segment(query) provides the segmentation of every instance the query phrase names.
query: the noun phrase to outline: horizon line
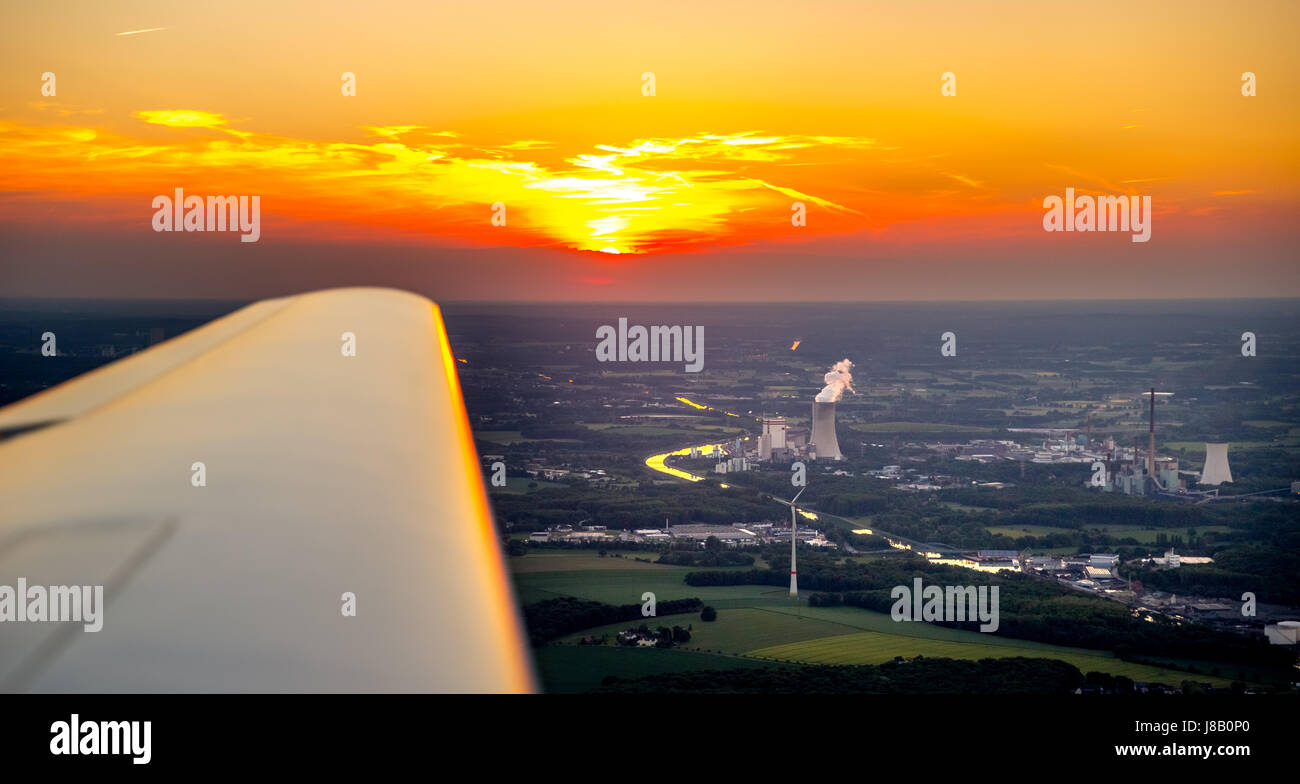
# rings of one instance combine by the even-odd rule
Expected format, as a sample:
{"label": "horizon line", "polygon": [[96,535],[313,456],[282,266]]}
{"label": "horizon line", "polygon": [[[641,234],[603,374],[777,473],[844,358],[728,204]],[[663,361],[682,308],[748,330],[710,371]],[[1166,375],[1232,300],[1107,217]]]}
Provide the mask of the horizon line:
{"label": "horizon line", "polygon": [[1111,303],[1236,302],[1277,302],[1300,301],[1300,296],[1158,297],[1074,298],[951,299],[903,299],[785,300],[777,299],[693,300],[509,299],[438,299],[420,292],[391,286],[361,285],[357,286],[332,286],[298,292],[244,297],[160,297],[138,296],[0,296],[0,302],[158,302],[213,303],[255,302],[270,299],[305,295],[312,292],[352,288],[371,288],[392,289],[422,296],[441,306],[480,305],[818,305],[974,304],[1091,303]]}

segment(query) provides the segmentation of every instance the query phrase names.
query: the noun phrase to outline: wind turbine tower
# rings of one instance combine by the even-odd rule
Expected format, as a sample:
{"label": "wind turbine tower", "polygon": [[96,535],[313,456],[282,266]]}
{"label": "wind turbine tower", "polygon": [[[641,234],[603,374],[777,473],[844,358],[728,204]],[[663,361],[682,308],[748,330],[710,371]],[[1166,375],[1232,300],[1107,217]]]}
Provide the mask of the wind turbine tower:
{"label": "wind turbine tower", "polygon": [[789,595],[793,598],[798,598],[798,591],[796,561],[797,529],[797,518],[796,503],[798,498],[806,488],[806,487],[799,491],[790,502],[792,517],[790,585]]}

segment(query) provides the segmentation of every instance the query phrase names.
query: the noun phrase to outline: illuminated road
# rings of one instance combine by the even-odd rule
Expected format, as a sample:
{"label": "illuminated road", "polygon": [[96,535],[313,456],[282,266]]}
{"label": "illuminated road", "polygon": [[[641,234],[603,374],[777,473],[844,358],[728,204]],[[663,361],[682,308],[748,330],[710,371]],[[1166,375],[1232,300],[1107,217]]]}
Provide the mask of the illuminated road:
{"label": "illuminated road", "polygon": [[701,455],[709,455],[718,451],[723,444],[708,444],[695,447],[687,447],[671,452],[654,455],[647,458],[645,464],[653,470],[681,479],[693,482],[703,481],[703,477],[691,473],[665,465],[666,459],[671,456],[685,456],[691,454],[692,450],[697,449]]}
{"label": "illuminated road", "polygon": [[[981,567],[975,562],[957,554],[954,547],[952,554],[928,551],[918,543],[914,543],[904,537],[895,537],[884,532],[858,529],[885,538],[892,548],[917,552],[931,562],[939,564],[948,564],[981,571],[997,571],[997,569]],[[676,478],[692,482],[703,481],[704,477],[666,465],[666,460],[671,456],[685,456],[691,454],[693,448],[703,455],[717,454],[725,444],[730,442],[715,444],[708,444],[695,447],[687,447],[674,451],[650,456],[644,462],[649,468]],[[800,515],[807,519],[814,521],[819,520],[816,513],[796,507]],[[852,521],[836,515],[829,515],[851,526],[859,525]],[[788,502],[773,498],[779,503],[789,506]],[[727,488],[731,486],[723,483],[720,487]]]}
{"label": "illuminated road", "polygon": [[[709,455],[719,451],[724,444],[708,444],[695,447],[687,447],[671,452],[654,455],[647,458],[645,464],[653,470],[684,480],[694,482],[703,481],[704,477],[666,465],[665,462],[668,457],[689,455],[693,449],[698,449],[701,455]],[[814,521],[818,519],[815,513],[796,507],[801,516]],[[721,488],[730,488],[728,484],[722,483]]]}

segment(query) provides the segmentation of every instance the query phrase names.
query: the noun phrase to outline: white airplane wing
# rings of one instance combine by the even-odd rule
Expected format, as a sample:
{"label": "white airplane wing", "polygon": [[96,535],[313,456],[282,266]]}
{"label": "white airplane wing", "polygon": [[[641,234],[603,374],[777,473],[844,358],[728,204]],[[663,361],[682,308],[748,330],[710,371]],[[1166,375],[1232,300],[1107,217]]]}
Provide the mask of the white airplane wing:
{"label": "white airplane wing", "polygon": [[[385,289],[342,289],[265,301],[1,410],[0,493],[0,636],[0,691],[71,692],[526,692],[536,689],[530,657],[494,528],[439,308],[423,297]],[[15,607],[5,608],[3,590],[32,608],[32,586],[103,586],[102,630],[86,631],[83,623],[17,620]],[[344,332],[355,336],[355,356],[344,355]],[[28,597],[15,595],[21,579]]]}

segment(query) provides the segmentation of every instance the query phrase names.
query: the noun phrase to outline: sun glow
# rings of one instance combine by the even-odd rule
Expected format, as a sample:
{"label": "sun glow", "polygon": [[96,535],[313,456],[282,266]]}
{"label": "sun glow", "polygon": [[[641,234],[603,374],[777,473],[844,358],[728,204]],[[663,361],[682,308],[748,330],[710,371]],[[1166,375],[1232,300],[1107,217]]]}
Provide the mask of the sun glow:
{"label": "sun glow", "polygon": [[[505,242],[517,246],[553,246],[618,255],[743,242],[788,232],[791,200],[801,201],[817,212],[818,232],[860,228],[860,211],[795,187],[796,176],[779,165],[870,150],[873,140],[842,137],[758,136],[748,133],[634,141],[626,145],[597,144],[596,150],[559,157],[542,142],[529,140],[484,146],[457,132],[402,125],[364,127],[371,138],[366,144],[289,138],[235,128],[223,114],[191,108],[134,111],[130,116],[173,136],[144,138],[87,127],[39,127],[0,123],[0,189],[23,191],[58,190],[75,171],[79,190],[92,196],[112,198],[167,191],[177,170],[196,180],[220,181],[222,190],[260,193],[265,211],[304,221],[336,220],[342,214],[350,222],[480,242]],[[508,208],[507,228],[492,225],[490,207],[498,202]]]}

